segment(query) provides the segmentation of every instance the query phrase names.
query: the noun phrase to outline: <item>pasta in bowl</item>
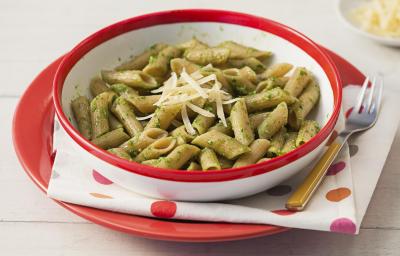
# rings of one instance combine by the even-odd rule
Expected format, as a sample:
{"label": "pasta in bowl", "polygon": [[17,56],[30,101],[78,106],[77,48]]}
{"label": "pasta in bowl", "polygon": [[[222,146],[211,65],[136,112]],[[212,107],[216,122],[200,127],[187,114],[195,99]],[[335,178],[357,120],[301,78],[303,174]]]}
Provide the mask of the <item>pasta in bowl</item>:
{"label": "pasta in bowl", "polygon": [[[65,58],[56,75],[54,93],[56,111],[62,126],[84,159],[99,172],[124,187],[149,196],[166,199],[204,201],[238,198],[259,192],[273,186],[301,170],[319,154],[333,129],[340,111],[341,87],[335,68],[328,57],[318,47],[305,37],[277,23],[248,15],[221,11],[199,10],[184,10],[152,14],[131,19],[113,25],[93,35],[79,45]],[[249,40],[243,41],[232,35],[234,30],[242,32]],[[265,21],[265,27],[251,28],[249,21],[256,21],[257,27]],[[227,22],[221,17],[240,17],[234,22]],[[200,18],[205,13],[211,14],[206,22]],[[160,33],[171,36],[161,41],[159,37]],[[152,44],[147,44],[137,38],[145,38]],[[201,31],[207,31],[213,38]],[[284,48],[284,56],[279,55]]]}

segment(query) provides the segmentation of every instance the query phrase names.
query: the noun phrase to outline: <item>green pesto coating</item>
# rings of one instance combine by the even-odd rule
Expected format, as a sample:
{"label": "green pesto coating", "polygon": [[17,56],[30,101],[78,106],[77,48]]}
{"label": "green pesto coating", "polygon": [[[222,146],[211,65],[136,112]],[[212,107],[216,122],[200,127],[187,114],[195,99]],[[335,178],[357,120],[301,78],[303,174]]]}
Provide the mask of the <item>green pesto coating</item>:
{"label": "green pesto coating", "polygon": [[92,136],[92,130],[90,112],[90,104],[88,98],[83,96],[81,96],[74,99],[71,103],[71,107],[76,121],[78,125],[78,129],[82,135],[85,138],[90,140]]}
{"label": "green pesto coating", "polygon": [[171,136],[175,137],[176,138],[182,141],[178,141],[178,144],[182,144],[189,143],[196,137],[194,136],[189,134],[186,130],[185,126],[183,125],[176,128],[172,131],[171,132]]}
{"label": "green pesto coating", "polygon": [[92,140],[92,143],[99,147],[104,149],[108,149],[117,147],[128,140],[130,138],[129,135],[124,132],[123,128],[119,128],[114,130],[113,130],[104,134],[103,135]]}
{"label": "green pesto coating", "polygon": [[207,147],[213,149],[217,153],[229,159],[234,159],[242,154],[250,151],[249,147],[242,144],[235,139],[220,132],[213,130],[198,136],[192,142],[192,144],[199,146],[203,148]]}
{"label": "green pesto coating", "polygon": [[155,56],[163,49],[167,47],[167,45],[162,43],[158,43],[151,46],[151,47],[140,54],[123,63],[117,67],[116,66],[116,70],[120,71],[127,70],[139,70],[144,68],[148,63],[151,56]]}
{"label": "green pesto coating", "polygon": [[254,72],[259,73],[263,72],[265,69],[265,65],[255,57],[248,57],[250,58],[240,59],[232,59],[228,60],[228,65],[229,65],[235,68],[242,68],[246,66],[252,69]]}
{"label": "green pesto coating", "polygon": [[112,84],[110,87],[114,92],[120,96],[133,95],[139,95],[137,91],[134,89],[122,83],[118,83],[116,84]]}
{"label": "green pesto coating", "polygon": [[227,119],[226,122],[227,122],[227,126],[225,126],[222,122],[218,122],[217,124],[211,127],[210,127],[209,131],[216,131],[220,132],[229,136],[234,136],[234,135],[231,122],[230,119]]}
{"label": "green pesto coating", "polygon": [[108,149],[107,151],[121,158],[129,161],[133,161],[131,157],[124,149],[120,148],[110,148],[112,149]]}
{"label": "green pesto coating", "polygon": [[121,145],[119,146],[122,148],[132,155],[136,155],[142,151],[145,148],[151,144],[155,141],[159,139],[167,136],[168,134],[167,132],[161,129],[157,128],[151,128],[147,130],[139,133]]}
{"label": "green pesto coating", "polygon": [[114,71],[107,70],[103,70],[101,73],[102,79],[109,84],[122,83],[135,89],[144,90],[149,90],[157,88],[158,84],[156,80],[151,76],[147,74],[142,71],[136,70]]}
{"label": "green pesto coating", "polygon": [[287,124],[288,116],[288,110],[287,105],[284,101],[278,105],[258,127],[258,132],[259,138],[269,139],[276,133],[284,126]]}
{"label": "green pesto coating", "polygon": [[155,110],[154,115],[150,120],[148,124],[146,125],[145,130],[151,128],[160,128],[164,130],[167,130],[171,123],[175,118],[180,111],[182,106],[179,104],[173,104],[175,105],[171,105],[163,106],[159,107]]}
{"label": "green pesto coating", "polygon": [[234,167],[240,167],[248,165],[257,163],[266,153],[269,146],[270,146],[270,142],[268,140],[264,139],[256,139],[258,140],[254,140],[254,141],[250,146],[251,151],[244,154],[239,157],[235,162],[233,166]]}
{"label": "green pesto coating", "polygon": [[223,48],[208,48],[204,49],[194,48],[193,49],[189,49],[185,51],[184,56],[186,59],[192,62],[203,66],[207,65],[211,63],[213,65],[220,65],[226,63],[228,59],[230,53],[229,49]]}
{"label": "green pesto coating", "polygon": [[182,51],[176,47],[172,46],[167,46],[167,47],[161,50],[157,55],[151,56],[148,64],[144,67],[143,71],[148,74],[154,77],[164,77],[167,73],[169,70],[170,64],[170,60],[174,58],[177,58],[181,56]]}
{"label": "green pesto coating", "polygon": [[109,109],[112,103],[116,96],[115,92],[110,91],[106,91],[98,95],[91,101],[90,106],[91,122],[93,134],[92,132],[92,139],[96,138],[104,134],[110,130],[109,119],[108,121],[109,113]]}
{"label": "green pesto coating", "polygon": [[[202,134],[208,131],[208,129],[216,123],[217,118],[216,116],[212,117],[207,117],[199,114],[194,120],[192,124],[193,128],[197,131],[198,134]],[[206,103],[203,109],[204,109],[214,114],[216,114],[216,110],[215,105],[216,104]]]}
{"label": "green pesto coating", "polygon": [[223,70],[223,74],[226,79],[229,83],[234,92],[239,95],[247,95],[255,91],[256,87],[250,79],[249,75],[244,72],[240,70],[235,68],[230,68],[232,69],[227,69]]}
{"label": "green pesto coating", "polygon": [[241,59],[253,57],[258,59],[260,60],[264,60],[268,58],[272,55],[272,53],[268,51],[261,51],[257,49],[250,47],[245,46],[232,41],[225,41],[218,45],[219,46],[230,50],[230,54],[229,58],[232,59]]}
{"label": "green pesto coating", "polygon": [[298,134],[297,132],[288,132],[286,136],[286,139],[284,144],[281,150],[281,154],[285,154],[295,149],[296,147],[296,141]]}
{"label": "green pesto coating", "polygon": [[249,116],[249,121],[251,126],[254,131],[256,131],[259,125],[267,118],[270,113],[271,112],[260,112],[262,113],[257,113],[250,115]]}
{"label": "green pesto coating", "polygon": [[177,146],[172,152],[170,152],[167,156],[141,162],[146,165],[150,165],[161,168],[172,169],[180,169],[190,160],[197,155],[200,151],[201,150],[197,147],[192,145],[186,144],[185,144]]}
{"label": "green pesto coating", "polygon": [[287,129],[284,127],[282,127],[273,137],[272,135],[270,147],[268,148],[267,155],[270,157],[275,157],[281,155],[281,150],[285,142],[287,135]]}
{"label": "green pesto coating", "polygon": [[287,77],[271,77],[258,83],[256,88],[256,92],[258,92],[267,91],[277,87],[279,87],[283,89],[287,82],[289,78]]}
{"label": "green pesto coating", "polygon": [[235,139],[245,146],[249,145],[254,141],[255,137],[252,126],[251,126],[244,99],[238,99],[240,100],[236,101],[231,111],[230,120],[232,124],[232,128],[235,136]]}
{"label": "green pesto coating", "polygon": [[307,142],[308,141],[318,133],[320,129],[319,126],[318,122],[317,122],[313,120],[307,120],[303,121],[299,131],[298,134],[298,136],[296,140],[296,147],[297,147]]}
{"label": "green pesto coating", "polygon": [[297,67],[299,68],[296,68],[293,74],[288,81],[285,86],[285,91],[289,92],[292,96],[296,97],[301,94],[301,93],[311,79],[311,75],[310,72],[308,72],[306,68],[302,67]]}
{"label": "green pesto coating", "polygon": [[262,111],[266,109],[271,108],[276,106],[282,102],[286,102],[288,106],[294,103],[298,100],[289,94],[289,93],[285,91],[280,88],[275,88],[268,91],[263,92],[250,95],[244,97],[246,104],[247,109],[249,113],[253,113],[257,111]]}
{"label": "green pesto coating", "polygon": [[132,137],[144,130],[141,124],[137,119],[132,107],[131,106],[126,100],[121,97],[118,97],[114,102],[112,106],[111,110],[118,119],[123,125],[125,129],[131,137]]}

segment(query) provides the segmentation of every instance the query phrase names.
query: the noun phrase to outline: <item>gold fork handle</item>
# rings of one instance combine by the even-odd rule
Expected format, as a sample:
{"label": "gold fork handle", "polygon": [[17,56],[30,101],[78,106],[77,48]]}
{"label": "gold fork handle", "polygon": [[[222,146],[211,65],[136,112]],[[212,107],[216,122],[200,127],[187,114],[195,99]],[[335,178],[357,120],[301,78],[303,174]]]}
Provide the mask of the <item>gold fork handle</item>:
{"label": "gold fork handle", "polygon": [[323,179],[329,167],[341,149],[344,142],[340,139],[336,138],[332,143],[322,157],[317,163],[308,175],[303,182],[289,198],[287,201],[286,206],[287,209],[293,211],[302,211],[305,207],[319,185]]}

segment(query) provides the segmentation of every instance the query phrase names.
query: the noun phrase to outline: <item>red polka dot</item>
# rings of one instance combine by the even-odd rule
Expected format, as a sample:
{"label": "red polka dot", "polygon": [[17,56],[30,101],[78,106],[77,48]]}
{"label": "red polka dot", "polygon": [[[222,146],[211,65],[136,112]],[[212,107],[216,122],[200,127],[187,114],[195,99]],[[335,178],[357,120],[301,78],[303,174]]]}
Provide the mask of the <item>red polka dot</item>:
{"label": "red polka dot", "polygon": [[327,146],[331,145],[334,140],[335,140],[338,135],[338,132],[337,131],[333,131],[329,139],[328,140],[327,144],[325,145]]}
{"label": "red polka dot", "polygon": [[103,185],[109,185],[114,183],[108,179],[95,170],[92,171],[92,175],[94,179],[94,180]]}
{"label": "red polka dot", "polygon": [[153,202],[151,206],[151,212],[153,216],[161,218],[170,218],[174,217],[175,214],[177,209],[176,203],[169,201],[155,201],[157,202]]}
{"label": "red polka dot", "polygon": [[330,230],[333,232],[336,232],[350,234],[355,234],[356,232],[356,227],[355,223],[351,220],[347,218],[340,218],[333,221],[330,226]]}
{"label": "red polka dot", "polygon": [[331,165],[328,170],[326,174],[327,176],[331,176],[335,175],[344,169],[346,165],[345,162],[341,161]]}
{"label": "red polka dot", "polygon": [[270,212],[277,214],[278,215],[285,216],[292,215],[296,213],[295,211],[291,211],[284,209],[280,209],[278,210],[274,210]]}

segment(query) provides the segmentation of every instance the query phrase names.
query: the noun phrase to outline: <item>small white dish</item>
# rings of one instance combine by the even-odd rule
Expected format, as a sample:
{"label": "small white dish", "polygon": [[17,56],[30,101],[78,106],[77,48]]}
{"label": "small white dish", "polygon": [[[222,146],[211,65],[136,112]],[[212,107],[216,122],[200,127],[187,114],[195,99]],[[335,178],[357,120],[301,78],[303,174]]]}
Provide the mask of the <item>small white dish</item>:
{"label": "small white dish", "polygon": [[350,15],[351,11],[355,9],[361,5],[370,0],[337,0],[337,12],[340,19],[348,27],[353,31],[365,37],[382,44],[389,46],[400,47],[400,37],[396,38],[390,37],[386,37],[373,34],[362,29],[359,24],[358,24],[352,19]]}

